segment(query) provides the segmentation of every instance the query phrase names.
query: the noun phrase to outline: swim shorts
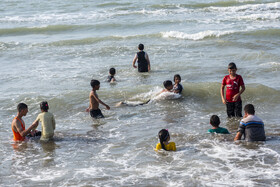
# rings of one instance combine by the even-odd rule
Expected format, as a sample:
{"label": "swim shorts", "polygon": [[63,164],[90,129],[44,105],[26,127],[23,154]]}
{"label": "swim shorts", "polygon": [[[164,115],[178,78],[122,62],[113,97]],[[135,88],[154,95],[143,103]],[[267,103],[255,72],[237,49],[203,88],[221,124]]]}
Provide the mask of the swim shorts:
{"label": "swim shorts", "polygon": [[96,109],[98,110],[90,110],[90,113],[91,117],[96,119],[100,118],[104,118],[104,117],[100,109]]}

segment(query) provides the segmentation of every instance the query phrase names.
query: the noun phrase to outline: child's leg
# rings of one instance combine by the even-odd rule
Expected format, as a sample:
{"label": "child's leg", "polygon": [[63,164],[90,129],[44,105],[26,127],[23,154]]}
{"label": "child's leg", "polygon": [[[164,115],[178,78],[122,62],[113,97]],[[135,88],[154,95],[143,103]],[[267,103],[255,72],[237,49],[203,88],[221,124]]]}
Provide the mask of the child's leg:
{"label": "child's leg", "polygon": [[242,117],[242,101],[239,101],[234,103],[235,105],[235,116],[238,117]]}
{"label": "child's leg", "polygon": [[234,105],[236,103],[230,103],[229,101],[226,105],[227,110],[227,114],[229,118],[234,117],[235,116],[234,109],[235,108]]}

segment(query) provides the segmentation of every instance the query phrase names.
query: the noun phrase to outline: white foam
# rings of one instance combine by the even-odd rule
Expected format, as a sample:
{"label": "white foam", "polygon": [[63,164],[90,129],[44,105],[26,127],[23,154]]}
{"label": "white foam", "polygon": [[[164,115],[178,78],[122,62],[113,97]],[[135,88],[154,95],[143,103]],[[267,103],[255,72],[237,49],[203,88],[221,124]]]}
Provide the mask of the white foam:
{"label": "white foam", "polygon": [[155,100],[167,100],[165,99],[169,100],[172,99],[170,100],[177,99],[181,98],[181,95],[176,93],[170,92],[164,92],[162,93],[152,99]]}
{"label": "white foam", "polygon": [[280,62],[268,62],[260,64],[260,66],[267,67],[280,67]]}
{"label": "white foam", "polygon": [[164,38],[175,38],[182,39],[197,40],[201,40],[207,37],[219,37],[225,35],[231,34],[236,32],[238,31],[229,30],[231,31],[220,31],[206,30],[208,31],[204,31],[192,34],[188,34],[183,32],[176,31],[162,32],[161,33]]}

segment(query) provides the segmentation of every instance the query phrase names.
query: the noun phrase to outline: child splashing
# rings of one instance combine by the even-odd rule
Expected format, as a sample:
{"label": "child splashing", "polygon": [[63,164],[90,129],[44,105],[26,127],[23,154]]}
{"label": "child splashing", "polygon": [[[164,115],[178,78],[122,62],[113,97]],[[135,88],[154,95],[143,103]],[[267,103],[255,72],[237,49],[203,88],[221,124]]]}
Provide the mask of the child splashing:
{"label": "child splashing", "polygon": [[156,152],[158,150],[163,149],[167,151],[176,151],[176,146],[174,142],[170,142],[169,144],[170,137],[169,133],[167,129],[161,129],[163,130],[159,131],[158,136],[160,141],[161,142],[156,145],[156,150],[155,148]]}

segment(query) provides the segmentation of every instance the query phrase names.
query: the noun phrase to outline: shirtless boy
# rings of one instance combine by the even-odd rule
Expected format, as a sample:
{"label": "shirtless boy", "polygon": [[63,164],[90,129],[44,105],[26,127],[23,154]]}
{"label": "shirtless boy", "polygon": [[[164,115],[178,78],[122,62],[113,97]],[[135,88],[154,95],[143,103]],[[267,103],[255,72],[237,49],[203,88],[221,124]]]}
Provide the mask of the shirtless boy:
{"label": "shirtless boy", "polygon": [[104,117],[100,109],[99,108],[99,103],[105,106],[108,111],[110,108],[110,107],[99,99],[97,94],[96,91],[99,90],[100,86],[100,82],[97,80],[92,79],[90,85],[91,83],[92,90],[89,95],[89,101],[90,99],[89,106],[86,110],[88,112],[90,112],[91,117],[94,118],[98,119],[99,118],[104,118]]}
{"label": "shirtless boy", "polygon": [[31,125],[28,129],[25,130],[25,123],[22,118],[24,115],[25,117],[28,112],[28,106],[24,103],[19,103],[17,107],[18,112],[16,117],[13,119],[11,127],[13,132],[14,138],[12,138],[16,141],[24,141],[26,136],[31,132],[31,130],[36,128],[37,126],[37,124],[35,124]]}

